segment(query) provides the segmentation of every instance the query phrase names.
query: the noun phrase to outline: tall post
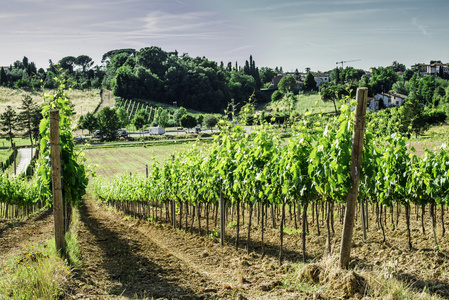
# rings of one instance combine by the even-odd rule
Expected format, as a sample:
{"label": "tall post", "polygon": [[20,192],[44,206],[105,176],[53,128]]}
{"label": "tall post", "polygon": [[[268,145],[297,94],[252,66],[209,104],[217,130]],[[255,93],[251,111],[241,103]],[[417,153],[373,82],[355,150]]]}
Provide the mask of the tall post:
{"label": "tall post", "polygon": [[14,176],[18,175],[16,174],[17,164],[16,159],[17,161],[17,154],[16,147],[15,143],[11,144],[13,145],[13,149],[14,163]]}
{"label": "tall post", "polygon": [[[176,228],[176,202],[173,198],[172,203],[172,224],[173,228]],[[175,157],[173,153],[172,155],[172,159],[173,163],[175,161]]]}
{"label": "tall post", "polygon": [[225,210],[224,205],[225,205],[223,196],[221,188],[220,189],[220,245],[223,246],[224,246],[225,225]]}
{"label": "tall post", "polygon": [[367,102],[368,88],[363,87],[357,89],[357,106],[355,114],[355,118],[353,134],[352,155],[350,171],[351,171],[352,186],[347,197],[344,221],[344,225],[342,233],[340,256],[340,266],[346,269],[349,267],[350,255],[355,215],[359,185],[360,169],[363,147],[365,124],[366,123],[365,119]]}
{"label": "tall post", "polygon": [[[225,203],[222,191],[222,182],[220,177],[220,200],[219,204],[220,208],[220,245],[223,246],[224,246],[225,225]],[[220,149],[221,151],[222,142],[222,138],[220,133],[219,144]]]}
{"label": "tall post", "polygon": [[60,148],[59,133],[59,110],[50,110],[50,143],[51,149],[52,183],[53,205],[55,233],[55,243],[57,251],[64,255],[66,246],[64,236],[64,226],[63,203],[62,195],[61,174]]}

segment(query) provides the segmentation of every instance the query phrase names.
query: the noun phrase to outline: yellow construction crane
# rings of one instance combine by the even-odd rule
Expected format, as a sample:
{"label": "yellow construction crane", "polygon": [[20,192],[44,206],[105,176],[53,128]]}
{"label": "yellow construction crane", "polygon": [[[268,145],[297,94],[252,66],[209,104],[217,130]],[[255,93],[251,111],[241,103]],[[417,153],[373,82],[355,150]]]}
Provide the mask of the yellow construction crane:
{"label": "yellow construction crane", "polygon": [[355,60],[341,61],[335,63],[337,64],[341,64],[341,68],[343,69],[343,64],[345,63],[359,61],[362,59],[357,59]]}

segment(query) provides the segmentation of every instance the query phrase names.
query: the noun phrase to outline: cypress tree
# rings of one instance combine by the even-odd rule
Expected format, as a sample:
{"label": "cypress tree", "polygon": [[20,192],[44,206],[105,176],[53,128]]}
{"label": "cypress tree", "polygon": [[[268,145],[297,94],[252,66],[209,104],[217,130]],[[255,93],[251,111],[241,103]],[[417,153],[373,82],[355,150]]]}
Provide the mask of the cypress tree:
{"label": "cypress tree", "polygon": [[0,71],[0,86],[6,86],[7,84],[7,76],[5,71],[3,67],[2,67]]}

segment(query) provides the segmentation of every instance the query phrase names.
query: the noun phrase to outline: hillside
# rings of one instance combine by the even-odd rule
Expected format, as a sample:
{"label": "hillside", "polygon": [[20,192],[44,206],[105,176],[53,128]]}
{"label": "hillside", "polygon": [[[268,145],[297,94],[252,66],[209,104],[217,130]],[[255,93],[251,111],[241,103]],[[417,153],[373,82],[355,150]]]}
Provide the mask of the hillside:
{"label": "hillside", "polygon": [[[31,90],[15,89],[4,87],[0,87],[0,113],[3,113],[8,105],[12,107],[17,111],[19,111],[19,107],[21,106],[23,97],[26,95],[30,95],[36,103],[41,104],[44,100],[42,91],[36,90]],[[88,112],[93,112],[100,102],[100,90],[96,89],[90,90],[71,90],[67,91],[68,94],[71,100],[74,105],[74,112],[79,115]],[[52,90],[45,90],[45,93],[51,94]]]}

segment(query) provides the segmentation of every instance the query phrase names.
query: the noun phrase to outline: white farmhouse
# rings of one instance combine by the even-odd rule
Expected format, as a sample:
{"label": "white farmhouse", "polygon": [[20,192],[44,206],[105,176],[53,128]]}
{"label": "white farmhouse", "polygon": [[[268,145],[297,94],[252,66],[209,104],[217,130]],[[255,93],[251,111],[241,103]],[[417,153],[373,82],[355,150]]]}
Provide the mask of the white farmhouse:
{"label": "white farmhouse", "polygon": [[379,93],[381,94],[376,94],[372,100],[370,102],[368,108],[372,110],[379,110],[380,105],[378,104],[381,102],[383,103],[383,107],[395,107],[403,105],[407,96],[401,94],[393,93]]}

